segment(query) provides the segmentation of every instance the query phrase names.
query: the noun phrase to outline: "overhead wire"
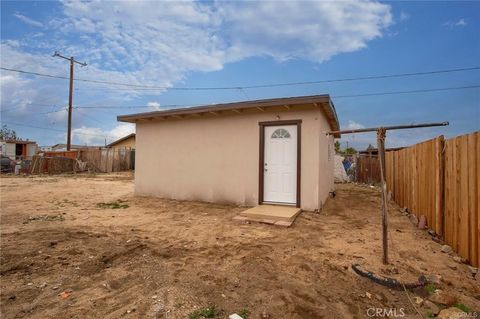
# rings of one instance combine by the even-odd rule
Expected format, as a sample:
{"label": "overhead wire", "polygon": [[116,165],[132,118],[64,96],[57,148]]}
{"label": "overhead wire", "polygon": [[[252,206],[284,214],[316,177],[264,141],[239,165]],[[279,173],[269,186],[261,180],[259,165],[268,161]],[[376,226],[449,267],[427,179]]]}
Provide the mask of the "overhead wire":
{"label": "overhead wire", "polygon": [[[45,130],[61,132],[64,133],[65,131],[66,130],[56,129],[32,125],[7,121],[2,121],[2,123],[12,125],[22,126],[27,127],[41,129]],[[87,133],[73,132],[75,134],[90,136],[105,137],[111,138],[115,138],[115,137],[108,135]]]}
{"label": "overhead wire", "polygon": [[[357,94],[343,95],[336,95],[330,96],[336,99],[358,97],[383,96],[381,95],[407,94],[424,93],[433,92],[454,90],[458,90],[480,88],[480,84],[476,84],[474,85],[453,87],[435,88],[426,89],[410,90],[401,91],[379,92]],[[147,109],[152,107],[148,105],[128,105],[124,106],[120,105],[96,105],[84,106],[78,105],[80,106],[73,106],[74,109],[124,109],[147,108]],[[205,103],[203,104],[175,104],[161,105],[160,108],[178,108],[193,107],[207,105],[222,104],[220,103]],[[53,113],[62,111],[63,109],[55,111],[49,112],[44,113]],[[28,105],[43,105],[36,103],[32,103]],[[48,105],[44,104],[47,106],[52,106]]]}
{"label": "overhead wire", "polygon": [[[377,92],[357,94],[343,95],[332,95],[331,98],[339,99],[344,98],[363,97],[378,96],[400,94],[410,94],[423,93],[456,90],[471,89],[480,88],[480,84],[476,84],[474,85],[451,87],[435,88],[412,90],[397,91],[381,92]],[[145,105],[131,105],[127,106],[115,105],[92,105],[90,106],[74,106],[74,109],[124,109],[147,108],[151,108],[151,106]],[[177,104],[161,105],[160,108],[179,108],[192,107],[206,105],[215,105],[212,103],[206,103],[204,104]]]}
{"label": "overhead wire", "polygon": [[[78,78],[74,78],[75,81],[100,84],[123,86],[134,88],[174,90],[229,90],[250,89],[276,87],[306,85],[324,83],[340,82],[364,80],[368,80],[392,78],[437,74],[479,70],[480,66],[474,66],[476,67],[471,67],[448,69],[429,71],[393,74],[375,75],[364,76],[345,78],[308,81],[264,84],[252,85],[243,85],[216,87],[184,87],[162,86],[139,84],[124,83],[118,82],[97,80]],[[58,79],[69,80],[69,77],[42,73],[11,68],[0,66],[1,70],[25,74]]]}

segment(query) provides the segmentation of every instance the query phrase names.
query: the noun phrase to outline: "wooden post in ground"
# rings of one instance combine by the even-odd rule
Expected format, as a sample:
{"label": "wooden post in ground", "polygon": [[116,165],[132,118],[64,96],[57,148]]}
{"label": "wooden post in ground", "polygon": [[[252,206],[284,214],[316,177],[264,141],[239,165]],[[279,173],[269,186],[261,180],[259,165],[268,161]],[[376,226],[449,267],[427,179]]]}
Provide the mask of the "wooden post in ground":
{"label": "wooden post in ground", "polygon": [[348,130],[342,130],[326,132],[328,135],[372,132],[376,131],[377,133],[378,154],[381,175],[382,195],[382,222],[383,256],[383,263],[388,265],[388,230],[387,199],[387,191],[385,179],[385,134],[387,130],[392,130],[407,129],[428,127],[441,126],[446,126],[450,124],[447,122],[442,122],[440,123],[430,123],[410,125],[402,125],[382,127],[368,128]]}
{"label": "wooden post in ground", "polygon": [[382,195],[382,205],[381,209],[382,213],[382,230],[383,252],[383,264],[388,264],[388,222],[387,199],[387,190],[385,176],[385,141],[386,129],[382,127],[377,130],[377,139],[378,157],[380,168],[380,172]]}

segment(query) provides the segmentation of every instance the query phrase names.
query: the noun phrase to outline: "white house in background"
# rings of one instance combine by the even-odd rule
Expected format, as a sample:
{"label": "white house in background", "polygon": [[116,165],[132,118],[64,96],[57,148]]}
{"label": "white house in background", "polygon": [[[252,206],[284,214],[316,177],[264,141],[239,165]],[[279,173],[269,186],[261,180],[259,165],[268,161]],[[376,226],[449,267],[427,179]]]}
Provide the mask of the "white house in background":
{"label": "white house in background", "polygon": [[35,141],[23,140],[0,140],[0,146],[1,154],[8,157],[13,160],[31,159],[33,155],[35,155],[38,149],[38,145]]}
{"label": "white house in background", "polygon": [[[42,151],[51,152],[49,151],[58,152],[63,152],[67,150],[67,145],[65,144],[56,144],[52,146],[42,146],[41,149]],[[103,146],[96,146],[78,145],[72,144],[71,146],[71,150],[77,150],[91,148],[99,148]]]}

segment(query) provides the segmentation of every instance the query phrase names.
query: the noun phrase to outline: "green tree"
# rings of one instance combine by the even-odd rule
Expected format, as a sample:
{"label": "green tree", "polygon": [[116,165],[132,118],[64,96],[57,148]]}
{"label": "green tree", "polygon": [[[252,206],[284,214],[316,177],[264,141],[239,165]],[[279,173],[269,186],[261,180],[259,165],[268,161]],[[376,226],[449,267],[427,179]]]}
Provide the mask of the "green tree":
{"label": "green tree", "polygon": [[17,140],[18,138],[16,133],[14,130],[10,129],[5,125],[4,124],[0,130],[0,139],[3,140]]}
{"label": "green tree", "polygon": [[335,147],[335,151],[336,153],[340,153],[340,142],[338,141],[336,141],[334,145]]}
{"label": "green tree", "polygon": [[352,147],[349,147],[344,150],[344,154],[348,155],[352,155],[357,153],[357,150],[356,149]]}

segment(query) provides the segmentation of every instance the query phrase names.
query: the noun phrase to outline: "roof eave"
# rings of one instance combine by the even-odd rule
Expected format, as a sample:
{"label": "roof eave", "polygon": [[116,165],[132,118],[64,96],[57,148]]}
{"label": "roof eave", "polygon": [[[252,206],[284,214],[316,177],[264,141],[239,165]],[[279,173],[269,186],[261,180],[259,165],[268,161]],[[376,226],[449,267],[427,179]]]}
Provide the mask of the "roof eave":
{"label": "roof eave", "polygon": [[[287,110],[296,105],[311,104],[317,106],[321,106],[324,114],[327,118],[332,130],[339,130],[340,128],[335,108],[328,94],[323,95],[308,96],[272,99],[249,101],[233,103],[219,104],[169,110],[148,112],[117,116],[117,121],[135,123],[140,120],[146,120],[163,119],[168,117],[179,118],[183,118],[190,115],[197,116],[207,113],[218,115],[219,112],[230,111],[240,113],[244,110],[258,109],[260,111],[264,111],[270,107],[288,106]],[[340,137],[340,134],[335,134],[334,137]]]}

